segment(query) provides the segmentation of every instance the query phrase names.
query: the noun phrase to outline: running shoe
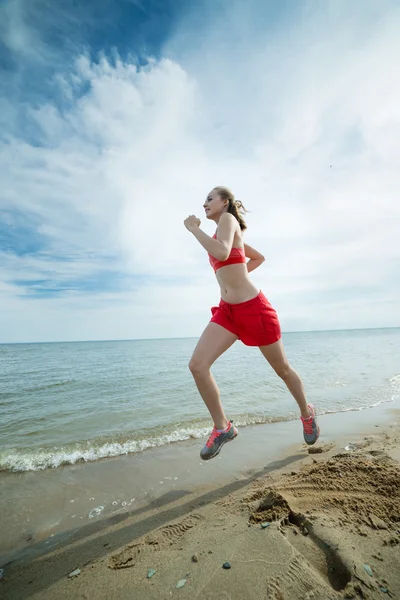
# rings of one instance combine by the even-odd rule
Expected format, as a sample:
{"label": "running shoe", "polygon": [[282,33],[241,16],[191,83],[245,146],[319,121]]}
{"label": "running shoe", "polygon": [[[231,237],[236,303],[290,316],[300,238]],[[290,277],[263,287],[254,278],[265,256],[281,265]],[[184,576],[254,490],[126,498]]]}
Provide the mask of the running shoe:
{"label": "running shoe", "polygon": [[229,421],[229,425],[228,429],[223,431],[219,431],[214,427],[210,436],[204,447],[202,449],[200,453],[200,457],[204,460],[208,460],[213,458],[218,455],[223,445],[227,442],[231,441],[238,435],[238,431],[233,425],[232,421]]}
{"label": "running shoe", "polygon": [[303,425],[303,434],[305,442],[309,445],[313,445],[319,439],[320,429],[317,423],[316,418],[316,413],[314,405],[310,404],[308,406],[310,413],[310,417],[306,419],[302,417],[301,418]]}

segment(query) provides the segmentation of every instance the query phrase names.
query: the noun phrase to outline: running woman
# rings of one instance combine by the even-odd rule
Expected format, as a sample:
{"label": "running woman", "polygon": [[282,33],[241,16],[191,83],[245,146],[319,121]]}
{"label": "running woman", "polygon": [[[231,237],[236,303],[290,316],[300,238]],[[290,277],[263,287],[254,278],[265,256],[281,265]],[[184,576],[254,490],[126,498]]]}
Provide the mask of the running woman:
{"label": "running woman", "polygon": [[219,305],[211,308],[212,318],[198,341],[189,364],[189,368],[193,376],[199,392],[211,415],[214,425],[211,435],[200,453],[202,459],[209,460],[218,454],[225,443],[234,439],[238,434],[238,430],[226,416],[221,403],[219,390],[210,370],[212,363],[239,339],[247,346],[257,346],[276,373],[284,382],[299,406],[305,443],[312,446],[319,438],[319,429],[316,419],[314,406],[307,403],[302,382],[298,374],[289,364],[285,354],[281,338],[281,331],[277,314],[264,295],[251,281],[249,273],[263,263],[265,259],[260,253],[243,242],[242,233],[247,227],[242,215],[246,211],[241,202],[236,200],[230,190],[224,187],[215,187],[208,195],[204,204],[206,218],[217,223],[216,233],[211,237],[200,228],[201,220],[192,214],[183,223],[208,253],[210,263],[215,272],[220,287],[221,297]]}

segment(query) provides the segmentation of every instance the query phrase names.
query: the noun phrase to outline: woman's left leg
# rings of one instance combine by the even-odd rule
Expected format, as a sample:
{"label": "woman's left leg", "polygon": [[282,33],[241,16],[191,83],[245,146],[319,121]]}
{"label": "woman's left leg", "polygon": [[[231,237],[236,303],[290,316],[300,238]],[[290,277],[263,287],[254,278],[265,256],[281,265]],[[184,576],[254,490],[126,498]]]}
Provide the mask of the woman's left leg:
{"label": "woman's left leg", "polygon": [[276,373],[284,382],[300,408],[301,416],[306,419],[309,418],[310,414],[302,382],[298,374],[290,365],[285,354],[282,341],[281,339],[274,343],[266,346],[261,346],[260,350]]}
{"label": "woman's left leg", "polygon": [[315,418],[315,410],[313,405],[308,405],[305,395],[303,384],[298,374],[289,364],[284,351],[282,340],[281,339],[276,342],[266,346],[260,346],[260,350],[277,374],[284,382],[300,408],[304,439],[308,445],[312,445],[317,441],[320,431]]}

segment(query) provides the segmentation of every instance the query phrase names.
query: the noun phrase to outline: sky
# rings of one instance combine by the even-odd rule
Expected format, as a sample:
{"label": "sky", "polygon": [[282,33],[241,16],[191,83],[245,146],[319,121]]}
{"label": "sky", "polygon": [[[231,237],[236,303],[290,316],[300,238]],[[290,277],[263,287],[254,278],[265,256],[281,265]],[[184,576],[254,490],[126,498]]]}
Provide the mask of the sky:
{"label": "sky", "polygon": [[283,331],[295,331],[400,326],[400,6],[396,0],[247,0],[1,0],[0,15],[0,342],[31,342],[199,336],[210,319],[210,307],[219,303],[219,289],[205,251],[182,223],[190,213],[200,216],[204,230],[212,236],[216,225],[205,221],[202,206],[208,192],[216,185],[227,185],[248,209],[245,241],[265,255],[266,261],[251,277],[278,311]]}

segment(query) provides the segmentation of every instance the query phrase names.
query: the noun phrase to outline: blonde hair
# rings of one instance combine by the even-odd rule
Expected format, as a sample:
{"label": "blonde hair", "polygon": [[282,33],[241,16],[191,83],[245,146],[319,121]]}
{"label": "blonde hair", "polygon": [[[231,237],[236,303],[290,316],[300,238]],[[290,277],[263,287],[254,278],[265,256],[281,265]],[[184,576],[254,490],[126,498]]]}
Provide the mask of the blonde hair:
{"label": "blonde hair", "polygon": [[216,186],[214,189],[223,200],[228,200],[228,212],[232,214],[236,218],[239,223],[241,230],[243,231],[248,228],[241,213],[248,212],[240,200],[236,200],[234,195],[227,187],[221,186]]}

